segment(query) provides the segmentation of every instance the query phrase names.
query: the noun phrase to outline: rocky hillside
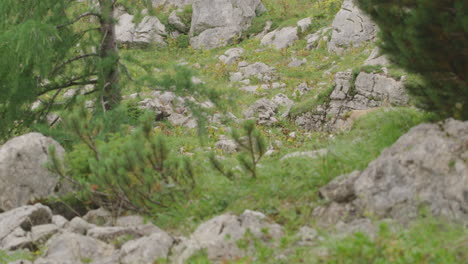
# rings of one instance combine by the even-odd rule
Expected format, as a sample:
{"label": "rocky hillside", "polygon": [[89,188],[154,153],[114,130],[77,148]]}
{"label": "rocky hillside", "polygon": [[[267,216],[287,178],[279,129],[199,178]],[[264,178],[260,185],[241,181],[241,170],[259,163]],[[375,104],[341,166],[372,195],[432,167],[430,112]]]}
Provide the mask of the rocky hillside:
{"label": "rocky hillside", "polygon": [[[352,0],[151,0],[151,9],[144,9],[125,3],[116,10],[116,34],[126,78],[122,78],[123,101],[120,107],[101,116],[90,115],[100,105],[92,96],[93,85],[79,86],[58,95],[59,102],[75,97],[78,102],[74,110],[57,110],[50,114],[46,123],[39,123],[0,145],[0,263],[68,264],[235,263],[463,263],[468,257],[465,249],[468,245],[468,122],[450,119],[431,124],[432,115],[416,108],[405,89],[415,78],[392,64],[376,47],[379,28]],[[32,106],[35,110],[43,103],[39,100]]]}

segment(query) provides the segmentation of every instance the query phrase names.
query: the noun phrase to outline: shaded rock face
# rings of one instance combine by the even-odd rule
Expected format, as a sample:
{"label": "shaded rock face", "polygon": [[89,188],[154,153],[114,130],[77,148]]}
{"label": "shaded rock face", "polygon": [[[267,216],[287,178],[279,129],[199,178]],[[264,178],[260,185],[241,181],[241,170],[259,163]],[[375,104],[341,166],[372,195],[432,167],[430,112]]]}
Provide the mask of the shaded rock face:
{"label": "shaded rock face", "polygon": [[164,38],[167,34],[164,25],[160,22],[158,18],[150,16],[145,16],[141,22],[137,25],[133,23],[134,16],[129,14],[122,10],[116,10],[121,14],[117,14],[117,18],[118,22],[116,25],[116,38],[118,42],[122,44],[135,45],[140,45],[157,44],[164,45],[166,44]]}
{"label": "shaded rock face", "polygon": [[59,176],[49,171],[45,166],[49,159],[49,146],[55,147],[58,158],[62,158],[65,152],[62,146],[51,138],[46,137],[39,133],[30,133],[17,137],[13,138],[0,147],[0,211],[5,211],[26,204],[31,200],[49,197],[65,188],[60,187]]}
{"label": "shaded rock face", "polygon": [[19,248],[26,243],[32,243],[32,239],[30,236],[26,236],[26,232],[31,231],[32,227],[38,225],[49,224],[52,220],[52,214],[49,208],[40,204],[37,204],[33,206],[22,206],[4,213],[0,215],[0,249],[7,249],[7,250]]}
{"label": "shaded rock face", "polygon": [[329,52],[335,52],[340,53],[350,46],[359,46],[361,43],[374,40],[378,31],[378,27],[370,19],[366,14],[355,5],[354,0],[345,0],[340,10],[336,16],[332,24],[333,30],[331,39],[328,45]]}
{"label": "shaded rock face", "polygon": [[468,223],[468,123],[449,119],[442,123],[436,124],[423,124],[413,128],[399,139],[395,144],[387,149],[362,172],[354,172],[349,175],[344,175],[339,177],[320,190],[321,196],[330,201],[330,205],[318,208],[313,212],[323,222],[328,224],[343,220],[348,221],[364,214],[376,216],[380,218],[390,218],[400,221],[405,221],[416,218],[422,208],[434,215],[465,223]]}
{"label": "shaded rock face", "polygon": [[362,115],[371,109],[382,106],[386,104],[397,105],[404,105],[408,104],[409,99],[404,90],[404,78],[396,80],[382,73],[369,73],[363,72],[359,73],[353,84],[353,78],[351,70],[344,72],[338,72],[335,76],[335,87],[329,98],[329,102],[319,106],[312,112],[306,113],[296,118],[296,124],[303,127],[308,130],[321,130],[328,131],[349,129],[352,124],[353,118],[348,118],[356,115],[358,110]]}
{"label": "shaded rock face", "polygon": [[260,0],[194,0],[193,5],[193,10],[190,34],[191,38],[190,42],[193,48],[200,49],[211,49],[227,45],[240,36],[242,32],[250,27],[252,19],[259,13],[264,12],[264,7]]}

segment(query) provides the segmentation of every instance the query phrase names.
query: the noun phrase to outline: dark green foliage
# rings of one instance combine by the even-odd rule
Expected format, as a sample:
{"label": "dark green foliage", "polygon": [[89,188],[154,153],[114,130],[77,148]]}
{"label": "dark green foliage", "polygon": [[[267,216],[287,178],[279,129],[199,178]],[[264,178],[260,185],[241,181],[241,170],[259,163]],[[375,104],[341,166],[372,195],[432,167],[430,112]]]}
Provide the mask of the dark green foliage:
{"label": "dark green foliage", "polygon": [[[72,162],[70,167],[74,170],[68,172],[58,159],[53,157],[50,167],[64,177],[80,187],[80,190],[87,194],[91,201],[114,211],[127,209],[139,212],[148,213],[154,210],[174,206],[183,201],[195,186],[195,176],[190,163],[187,159],[174,156],[166,146],[164,137],[153,130],[152,125],[153,116],[146,116],[139,127],[126,135],[116,134],[102,135],[103,122],[91,122],[92,115],[82,106],[72,113],[63,121],[66,129],[80,139],[81,145],[75,146],[82,155],[75,155],[73,159],[66,159]],[[74,174],[72,179],[68,177],[69,172]]]}
{"label": "dark green foliage", "polygon": [[359,6],[365,11],[370,14],[372,18],[380,27],[381,49],[395,64],[411,73],[420,74],[423,80],[419,85],[413,84],[407,86],[408,91],[414,96],[421,106],[437,113],[442,117],[450,116],[464,120],[468,120],[468,84],[466,78],[468,74],[468,22],[467,18],[468,8],[467,2],[463,0],[408,0],[404,1],[388,0],[358,0]]}
{"label": "dark green foliage", "polygon": [[177,47],[180,48],[188,48],[190,45],[190,39],[188,35],[181,34],[183,35],[179,35],[176,39],[177,43]]}

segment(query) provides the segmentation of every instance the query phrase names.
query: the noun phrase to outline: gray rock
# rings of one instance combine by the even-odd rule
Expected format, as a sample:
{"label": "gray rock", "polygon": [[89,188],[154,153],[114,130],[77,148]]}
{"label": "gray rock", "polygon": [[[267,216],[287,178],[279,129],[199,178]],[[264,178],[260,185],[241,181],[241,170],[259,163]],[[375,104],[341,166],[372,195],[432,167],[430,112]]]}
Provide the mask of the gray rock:
{"label": "gray rock", "polygon": [[215,148],[221,150],[225,153],[234,153],[238,151],[239,149],[235,141],[225,137],[215,143]]}
{"label": "gray rock", "polygon": [[40,204],[24,206],[0,214],[0,249],[11,249],[16,248],[25,243],[24,237],[26,237],[29,243],[32,240],[26,234],[26,232],[31,230],[34,226],[38,225],[49,224],[52,218],[51,210],[47,207]]}
{"label": "gray rock", "polygon": [[200,225],[195,232],[191,235],[189,239],[185,239],[176,247],[173,262],[178,263],[182,263],[197,251],[205,249],[211,262],[217,263],[223,260],[232,260],[244,256],[254,249],[251,244],[249,249],[243,250],[238,247],[236,242],[244,237],[247,230],[255,237],[266,243],[270,243],[270,246],[274,246],[278,239],[282,237],[283,233],[281,226],[267,221],[266,216],[261,213],[247,210],[241,215],[237,216],[230,214],[226,214],[218,216]]}
{"label": "gray rock", "polygon": [[331,39],[328,45],[329,52],[333,52],[342,53],[347,47],[354,46],[358,46],[362,43],[368,41],[373,41],[376,37],[378,29],[377,25],[372,22],[369,17],[365,14],[355,5],[354,0],[345,0],[340,10],[336,16],[332,24],[333,30]]}
{"label": "gray rock", "polygon": [[100,226],[106,226],[111,225],[113,221],[113,217],[111,213],[107,210],[101,207],[101,208],[96,209],[88,212],[83,216],[83,220],[91,224],[92,224]]}
{"label": "gray rock", "polygon": [[[398,106],[407,105],[410,99],[405,92],[404,87],[404,78],[397,80],[382,73],[372,73],[360,72],[352,85],[353,78],[351,70],[344,72],[338,72],[335,76],[335,87],[329,98],[329,103],[318,106],[314,111],[306,113],[296,118],[296,124],[303,127],[308,130],[322,130],[326,131],[341,130],[345,130],[351,128],[354,119],[348,117],[355,116],[360,116],[374,110],[375,108],[390,104]],[[354,113],[356,110],[361,112]]]}
{"label": "gray rock", "polygon": [[54,236],[46,243],[46,250],[43,256],[34,262],[37,264],[80,264],[84,261],[95,263],[103,263],[105,262],[100,260],[112,256],[115,252],[113,247],[93,238],[77,234],[64,232],[66,233],[61,233]]}
{"label": "gray rock", "polygon": [[193,5],[193,12],[190,33],[191,38],[190,42],[193,48],[200,49],[211,49],[227,45],[237,39],[243,31],[250,27],[252,19],[260,12],[265,9],[260,0],[194,0]]}
{"label": "gray rock", "polygon": [[168,18],[168,23],[174,27],[174,28],[183,33],[187,33],[189,29],[189,27],[183,23],[181,19],[177,16],[177,12],[175,9],[170,15]]}
{"label": "gray rock", "polygon": [[327,42],[329,41],[328,38],[328,32],[332,30],[331,26],[320,30],[313,34],[306,36],[307,43],[306,48],[307,49],[309,50],[317,48],[319,45],[320,40],[322,39]]}
{"label": "gray rock", "polygon": [[285,95],[281,93],[280,93],[276,95],[272,98],[272,101],[276,104],[280,106],[288,107],[289,108],[293,106],[295,102],[290,99]]}
{"label": "gray rock", "polygon": [[306,158],[315,159],[322,156],[326,155],[328,152],[328,150],[326,149],[318,149],[320,150],[301,152],[296,152],[290,153],[281,158],[281,161],[287,160],[288,159],[300,157],[301,158]]}
{"label": "gray rock", "polygon": [[223,54],[225,55],[222,55],[218,58],[225,64],[226,64],[230,65],[235,63],[240,60],[241,56],[244,52],[244,49],[240,48],[233,48],[228,50]]}
{"label": "gray rock", "polygon": [[311,90],[313,89],[310,87],[309,86],[306,82],[304,82],[300,84],[296,87],[295,92],[296,93],[300,95],[304,95],[305,94]]}
{"label": "gray rock", "polygon": [[302,226],[304,227],[301,227],[297,235],[297,236],[299,239],[299,241],[297,243],[298,245],[303,246],[313,246],[318,238],[318,234],[316,230],[312,228],[306,226]]}
{"label": "gray rock", "polygon": [[184,7],[184,6],[192,4],[194,0],[151,0],[152,6],[155,8],[163,6],[172,7]]}
{"label": "gray rock", "polygon": [[390,64],[389,60],[388,59],[385,55],[381,55],[380,52],[381,51],[377,48],[376,48],[374,49],[373,49],[369,57],[365,62],[364,65],[380,65],[385,66]]}
{"label": "gray rock", "polygon": [[146,221],[145,220],[142,216],[136,215],[128,215],[130,216],[126,216],[118,217],[115,224],[117,226],[128,227],[132,227],[144,225]]}
{"label": "gray rock", "polygon": [[247,109],[243,113],[246,118],[251,119],[253,118],[257,120],[257,123],[264,125],[273,125],[278,121],[275,117],[278,110],[278,105],[271,100],[264,98],[258,100]]}
{"label": "gray rock", "polygon": [[33,243],[37,245],[37,244],[41,244],[45,243],[48,239],[60,231],[59,227],[53,224],[46,224],[44,225],[33,226],[31,230],[31,238]]}
{"label": "gray rock", "polygon": [[124,13],[117,17],[118,21],[116,25],[116,38],[119,43],[123,43],[133,45],[154,44],[166,45],[164,38],[167,34],[164,25],[160,22],[158,18],[150,16],[145,16],[141,22],[137,26],[133,22],[134,16],[127,13]]}
{"label": "gray rock", "polygon": [[49,146],[55,147],[57,156],[61,159],[65,152],[62,146],[51,138],[42,135],[38,133],[29,133],[12,139],[8,141],[0,147],[0,210],[8,210],[26,204],[32,200],[50,197],[58,193],[63,195],[67,189],[65,185],[61,183],[58,175],[51,172],[45,166],[49,161]]}
{"label": "gray rock", "polygon": [[307,63],[307,60],[304,58],[301,60],[294,58],[288,65],[288,67],[292,68],[296,68],[301,66],[306,63]]}
{"label": "gray rock", "polygon": [[58,215],[54,215],[52,218],[52,224],[53,224],[60,228],[64,228],[68,225],[69,221],[65,218],[62,216]]}
{"label": "gray rock", "polygon": [[275,30],[267,34],[262,38],[261,43],[263,45],[267,45],[267,46],[271,45],[276,49],[282,49],[286,48],[290,46],[297,40],[298,40],[298,36],[297,27],[286,27],[284,28]]}
{"label": "gray rock", "polygon": [[33,247],[33,241],[31,237],[31,234],[25,231],[20,227],[18,227],[12,232],[7,236],[0,241],[0,249],[11,251],[13,251],[23,249],[32,249]]}
{"label": "gray rock", "polygon": [[348,176],[343,176],[321,189],[322,195],[334,202],[329,206],[317,208],[313,213],[325,222],[342,220],[346,222],[354,217],[342,219],[330,215],[338,211],[330,207],[341,208],[342,215],[353,215],[358,219],[364,212],[380,218],[391,218],[403,222],[416,218],[420,208],[424,207],[433,215],[468,223],[468,166],[466,162],[468,155],[468,123],[449,119],[442,123],[436,124],[423,124],[413,128],[399,139],[394,145],[383,151],[379,158],[369,164],[368,168],[361,172],[355,172]]}
{"label": "gray rock", "polygon": [[301,29],[301,32],[305,32],[310,26],[312,23],[311,19],[309,18],[305,18],[303,19],[302,19],[297,22],[297,26]]}
{"label": "gray rock", "polygon": [[120,252],[120,264],[132,264],[136,263],[143,264],[152,264],[156,260],[160,258],[167,258],[174,241],[173,238],[163,231],[162,231],[151,234],[151,235],[134,240],[128,242],[123,245]]}
{"label": "gray rock", "polygon": [[269,66],[264,63],[260,62],[255,62],[255,63],[248,65],[242,64],[240,63],[238,64],[239,70],[242,74],[242,76],[237,76],[242,78],[240,79],[246,78],[255,77],[262,81],[271,81],[277,78],[275,70],[275,68]]}
{"label": "gray rock", "polygon": [[79,217],[74,217],[69,223],[66,228],[71,232],[79,234],[84,235],[88,232],[89,229],[96,227],[96,225],[88,223],[86,221]]}

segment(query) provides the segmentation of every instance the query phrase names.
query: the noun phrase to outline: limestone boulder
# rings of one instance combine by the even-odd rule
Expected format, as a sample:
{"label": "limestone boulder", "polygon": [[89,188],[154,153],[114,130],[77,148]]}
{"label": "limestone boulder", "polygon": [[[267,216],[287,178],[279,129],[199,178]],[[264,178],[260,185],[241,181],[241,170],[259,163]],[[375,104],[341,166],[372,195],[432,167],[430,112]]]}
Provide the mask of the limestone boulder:
{"label": "limestone boulder", "polygon": [[402,222],[417,218],[423,208],[432,215],[468,224],[468,151],[468,123],[450,119],[437,124],[423,124],[413,128],[393,145],[386,150],[362,172],[356,172],[339,177],[324,187],[320,189],[320,195],[331,203],[327,206],[318,208],[313,212],[320,220],[326,222],[349,221],[364,214],[380,218],[390,218]]}
{"label": "limestone boulder", "polygon": [[59,175],[53,173],[47,169],[46,165],[49,161],[49,147],[54,147],[59,158],[63,158],[65,151],[61,145],[51,138],[38,133],[29,133],[12,139],[8,141],[0,147],[0,211],[6,211],[24,205],[33,200],[49,197],[66,192],[66,184],[61,182]]}
{"label": "limestone boulder", "polygon": [[378,29],[377,25],[371,21],[371,19],[358,8],[355,3],[356,0],[345,0],[340,10],[337,14],[332,24],[333,29],[331,39],[328,45],[329,52],[341,53],[351,46],[358,46],[367,41],[371,41],[375,40]]}
{"label": "limestone boulder", "polygon": [[232,42],[240,36],[242,32],[250,27],[252,19],[258,14],[266,10],[260,0],[194,0],[192,7],[193,7],[192,21],[190,31],[190,42],[193,48],[200,49],[211,49],[227,45]]}
{"label": "limestone boulder", "polygon": [[263,45],[269,46],[273,46],[277,50],[286,48],[292,45],[297,39],[298,41],[298,31],[297,27],[286,27],[279,29],[271,32],[267,34],[262,38],[261,43]]}

